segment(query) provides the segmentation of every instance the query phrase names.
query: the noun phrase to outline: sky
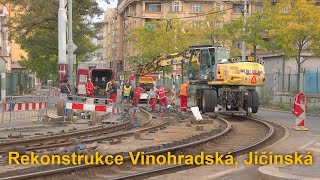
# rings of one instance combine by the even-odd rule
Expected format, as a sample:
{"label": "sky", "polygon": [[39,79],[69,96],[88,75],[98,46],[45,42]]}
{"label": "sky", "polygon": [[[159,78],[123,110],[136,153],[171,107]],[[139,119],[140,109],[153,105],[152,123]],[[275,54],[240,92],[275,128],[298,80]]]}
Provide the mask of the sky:
{"label": "sky", "polygon": [[109,4],[102,0],[98,0],[99,6],[105,10],[108,8],[115,8],[117,5],[118,0],[110,0],[110,4]]}
{"label": "sky", "polygon": [[[97,0],[97,1],[99,5],[104,11],[108,9],[109,8],[115,8],[117,5],[118,0],[109,0],[110,2],[109,4],[107,3],[103,0]],[[103,21],[104,17],[104,13],[103,15],[93,18],[93,20],[94,22],[98,22]]]}

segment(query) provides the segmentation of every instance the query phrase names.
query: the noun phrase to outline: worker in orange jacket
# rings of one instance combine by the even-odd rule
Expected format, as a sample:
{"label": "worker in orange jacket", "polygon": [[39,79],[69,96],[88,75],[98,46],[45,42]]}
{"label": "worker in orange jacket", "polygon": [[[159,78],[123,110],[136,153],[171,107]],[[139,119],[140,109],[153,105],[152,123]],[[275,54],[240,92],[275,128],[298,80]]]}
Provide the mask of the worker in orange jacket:
{"label": "worker in orange jacket", "polygon": [[188,83],[187,81],[185,82],[184,83],[180,85],[180,94],[179,92],[180,100],[180,107],[181,111],[186,111],[187,109],[188,102],[188,98],[187,89]]}

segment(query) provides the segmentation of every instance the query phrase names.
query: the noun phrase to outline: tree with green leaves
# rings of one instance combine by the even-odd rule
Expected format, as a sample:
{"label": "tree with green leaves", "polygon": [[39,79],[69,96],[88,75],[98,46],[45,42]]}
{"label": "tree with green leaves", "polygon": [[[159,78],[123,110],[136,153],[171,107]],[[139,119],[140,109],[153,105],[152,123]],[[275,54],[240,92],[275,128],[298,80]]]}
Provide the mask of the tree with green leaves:
{"label": "tree with green leaves", "polygon": [[271,41],[278,52],[284,53],[285,57],[294,57],[296,61],[297,65],[297,90],[299,91],[301,86],[300,81],[301,66],[308,58],[302,58],[302,52],[312,52],[317,55],[319,45],[320,27],[319,29],[320,21],[320,7],[316,5],[316,1],[297,0],[295,1],[285,0],[281,0],[275,7],[269,6],[269,8],[266,12],[269,17],[269,26],[269,34]]}
{"label": "tree with green leaves", "polygon": [[131,64],[139,63],[143,64],[150,61],[155,58],[162,54],[169,54],[183,51],[189,47],[191,43],[190,36],[191,32],[186,30],[183,25],[184,23],[178,20],[166,20],[168,21],[162,20],[158,21],[154,20],[149,23],[152,27],[150,31],[145,27],[138,28],[131,30],[126,38],[127,43],[134,45],[138,52],[136,55],[127,57]]}
{"label": "tree with green leaves", "polygon": [[[23,61],[22,60],[21,65],[36,73],[39,78],[43,78],[47,77],[51,74],[57,79],[58,68],[57,64],[58,60],[58,18],[59,0],[48,0],[42,1],[36,0],[5,0],[5,3],[10,4],[10,8],[17,10],[19,10],[17,14],[9,19],[8,28],[10,32],[10,39],[16,43],[20,44],[23,50],[24,50],[28,53],[28,57],[22,57]],[[98,48],[92,43],[91,39],[96,37],[97,32],[103,27],[103,23],[99,22],[97,23],[93,21],[93,18],[97,16],[102,15],[103,11],[98,6],[97,0],[83,0],[79,1],[74,1],[73,6],[73,29],[74,43],[79,47],[75,52],[78,61],[89,60],[90,56],[88,56]]]}
{"label": "tree with green leaves", "polygon": [[211,12],[212,14],[207,15],[203,20],[199,20],[193,21],[192,20],[193,26],[197,26],[195,31],[194,32],[194,43],[199,44],[208,44],[216,46],[224,46],[226,45],[228,40],[229,40],[229,35],[226,30],[224,24],[225,26],[225,23],[223,19],[223,16],[225,12],[221,11],[222,12],[219,11],[215,13]]}

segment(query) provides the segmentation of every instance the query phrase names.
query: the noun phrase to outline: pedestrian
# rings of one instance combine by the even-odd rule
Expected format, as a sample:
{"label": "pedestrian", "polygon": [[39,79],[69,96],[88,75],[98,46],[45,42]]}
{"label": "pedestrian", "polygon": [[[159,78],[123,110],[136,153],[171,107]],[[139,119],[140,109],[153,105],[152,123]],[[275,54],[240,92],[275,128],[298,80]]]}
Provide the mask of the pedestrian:
{"label": "pedestrian", "polygon": [[137,107],[138,103],[139,104],[141,93],[142,91],[143,93],[144,89],[138,86],[135,88],[134,87],[133,94],[133,107]]}
{"label": "pedestrian", "polygon": [[122,97],[122,103],[125,99],[126,100],[128,104],[130,101],[130,95],[132,90],[132,86],[129,85],[129,82],[128,82],[124,85],[122,95],[123,99]]}
{"label": "pedestrian", "polygon": [[111,103],[115,103],[117,100],[117,85],[114,79],[112,79],[111,82],[110,87],[110,91],[109,89],[110,93],[110,101]]}
{"label": "pedestrian", "polygon": [[180,94],[179,92],[180,100],[180,109],[181,111],[185,111],[187,110],[188,96],[187,89],[188,83],[186,80],[184,83],[180,85]]}
{"label": "pedestrian", "polygon": [[105,92],[107,100],[108,99],[110,98],[110,89],[111,81],[109,81],[106,85]]}
{"label": "pedestrian", "polygon": [[86,96],[89,97],[94,97],[94,90],[95,88],[92,82],[91,83],[91,78],[88,78],[86,85],[85,84],[86,90]]}
{"label": "pedestrian", "polygon": [[165,87],[159,86],[158,87],[158,92],[159,100],[159,104],[160,108],[167,107],[167,89]]}
{"label": "pedestrian", "polygon": [[63,82],[61,86],[61,93],[66,95],[66,96],[71,94],[70,87],[69,89],[68,83],[68,79],[63,79],[62,82]]}
{"label": "pedestrian", "polygon": [[149,92],[148,95],[147,99],[150,98],[150,100],[151,112],[152,112],[156,109],[156,105],[158,93],[158,89],[152,85],[152,87]]}

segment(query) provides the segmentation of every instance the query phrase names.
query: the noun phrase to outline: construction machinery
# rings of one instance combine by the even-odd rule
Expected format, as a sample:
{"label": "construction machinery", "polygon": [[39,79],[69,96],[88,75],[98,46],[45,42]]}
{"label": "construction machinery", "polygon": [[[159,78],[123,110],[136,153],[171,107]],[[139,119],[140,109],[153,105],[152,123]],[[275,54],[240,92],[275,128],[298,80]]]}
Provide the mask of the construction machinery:
{"label": "construction machinery", "polygon": [[[151,74],[146,74],[142,76],[139,76],[139,81],[138,81],[141,88],[142,88],[146,91],[142,92],[141,91],[140,100],[141,101],[147,101],[148,93],[150,90],[155,84],[157,75]],[[129,84],[134,87],[136,83],[136,77],[133,75],[132,74],[129,78]]]}
{"label": "construction machinery", "polygon": [[188,90],[195,95],[194,100],[194,106],[198,106],[202,113],[212,112],[217,116],[219,112],[232,114],[236,113],[245,114],[250,117],[252,113],[257,113],[259,105],[259,97],[255,87],[264,85],[265,79],[265,72],[263,62],[253,62],[251,61],[230,59],[230,51],[229,49],[216,46],[206,45],[201,46],[191,46],[186,52],[160,56],[139,68],[137,72],[140,76],[151,72],[160,71],[163,67],[173,65],[179,65],[183,62],[186,64],[187,74],[189,85]]}
{"label": "construction machinery", "polygon": [[98,96],[104,97],[105,95],[105,90],[107,83],[113,79],[114,79],[115,75],[115,70],[110,68],[108,68],[108,64],[104,62],[96,61],[98,62],[82,62],[78,64],[77,71],[77,86],[78,92],[77,94],[81,96],[85,96],[86,94],[86,90],[85,85],[89,77],[91,80],[93,84],[96,88],[95,93],[94,92],[95,97],[100,97]]}
{"label": "construction machinery", "polygon": [[265,81],[265,73],[263,63],[245,61],[238,61],[230,58],[230,50],[225,48],[215,46],[205,45],[203,46],[194,46],[190,47],[190,55],[189,59],[195,59],[197,63],[189,60],[187,71],[188,75],[189,84],[195,85],[195,92],[194,105],[199,107],[199,108],[203,113],[212,112],[217,116],[219,112],[228,113],[237,113],[246,114],[250,117],[252,113],[257,113],[259,104],[259,97],[257,92],[254,87],[263,85]]}

